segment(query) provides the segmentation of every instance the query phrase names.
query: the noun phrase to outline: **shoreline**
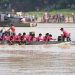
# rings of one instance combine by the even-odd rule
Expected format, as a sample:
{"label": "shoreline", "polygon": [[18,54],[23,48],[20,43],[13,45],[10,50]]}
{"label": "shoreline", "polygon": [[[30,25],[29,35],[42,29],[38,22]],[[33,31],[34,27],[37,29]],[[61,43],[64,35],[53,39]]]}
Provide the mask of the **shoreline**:
{"label": "shoreline", "polygon": [[73,28],[71,27],[75,28],[75,23],[37,23],[37,27],[55,27],[53,28],[57,27],[61,28],[59,27],[64,27],[67,28],[65,27],[69,28]]}

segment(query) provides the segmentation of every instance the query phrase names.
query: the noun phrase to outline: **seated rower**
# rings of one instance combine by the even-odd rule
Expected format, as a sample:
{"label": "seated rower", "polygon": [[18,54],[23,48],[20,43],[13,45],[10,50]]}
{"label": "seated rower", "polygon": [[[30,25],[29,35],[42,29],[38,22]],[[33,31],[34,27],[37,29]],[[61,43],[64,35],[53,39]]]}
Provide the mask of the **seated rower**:
{"label": "seated rower", "polygon": [[29,43],[31,43],[35,41],[35,33],[33,33],[29,35]]}
{"label": "seated rower", "polygon": [[17,36],[16,34],[15,42],[19,44],[20,46],[21,44],[21,34],[20,32]]}
{"label": "seated rower", "polygon": [[35,41],[35,33],[31,32],[30,31],[29,35],[26,35],[26,44],[29,44]]}
{"label": "seated rower", "polygon": [[49,34],[49,36],[47,38],[48,41],[55,40],[57,40],[51,36],[53,35],[51,34]]}
{"label": "seated rower", "polygon": [[46,33],[44,37],[43,38],[43,42],[48,42],[49,40],[48,41],[49,33]]}
{"label": "seated rower", "polygon": [[42,35],[41,32],[37,38],[36,36],[36,41],[39,42],[39,41],[43,41]]}
{"label": "seated rower", "polygon": [[16,35],[14,32],[10,37],[10,45],[13,45],[15,43]]}
{"label": "seated rower", "polygon": [[10,36],[7,34],[3,34],[2,39],[3,44],[8,44],[10,40]]}
{"label": "seated rower", "polygon": [[65,41],[66,38],[68,42],[69,41],[71,40],[70,37],[70,33],[67,31],[63,29],[65,28],[62,28],[60,29],[63,34],[61,34],[62,41]]}
{"label": "seated rower", "polygon": [[22,36],[21,37],[21,41],[22,43],[26,43],[27,39],[27,36],[25,32],[24,32]]}
{"label": "seated rower", "polygon": [[11,45],[15,43],[18,43],[20,46],[21,42],[21,36],[20,32],[17,36],[14,32],[12,36],[10,36],[10,43]]}

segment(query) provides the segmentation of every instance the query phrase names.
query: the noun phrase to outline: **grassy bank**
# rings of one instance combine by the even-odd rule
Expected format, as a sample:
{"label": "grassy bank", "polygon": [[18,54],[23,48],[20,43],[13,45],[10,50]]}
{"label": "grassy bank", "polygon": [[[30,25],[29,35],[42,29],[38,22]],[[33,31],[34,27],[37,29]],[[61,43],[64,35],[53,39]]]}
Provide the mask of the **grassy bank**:
{"label": "grassy bank", "polygon": [[[71,16],[72,12],[73,13],[75,14],[75,10],[73,9],[62,9],[58,10],[52,10],[48,11],[49,13],[53,15],[59,13],[61,13],[66,16]],[[38,12],[35,11],[31,12],[25,12],[30,15],[34,15],[39,17],[44,15],[44,11],[40,11]]]}

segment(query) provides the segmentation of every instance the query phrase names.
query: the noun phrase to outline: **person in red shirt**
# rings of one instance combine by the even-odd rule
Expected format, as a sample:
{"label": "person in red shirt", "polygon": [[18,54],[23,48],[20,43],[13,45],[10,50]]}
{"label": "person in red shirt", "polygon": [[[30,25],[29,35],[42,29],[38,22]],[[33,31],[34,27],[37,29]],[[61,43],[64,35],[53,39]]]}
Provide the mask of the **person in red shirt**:
{"label": "person in red shirt", "polygon": [[15,43],[15,39],[16,35],[14,32],[10,37],[10,45],[13,45]]}
{"label": "person in red shirt", "polygon": [[48,41],[55,40],[57,40],[51,36],[53,35],[51,34],[49,34],[49,36],[47,38]]}
{"label": "person in red shirt", "polygon": [[11,29],[12,33],[15,33],[15,27],[12,23],[11,25]]}
{"label": "person in red shirt", "polygon": [[39,41],[43,41],[42,35],[41,32],[37,38],[36,36],[36,41],[39,42]]}
{"label": "person in red shirt", "polygon": [[9,44],[10,38],[11,37],[7,34],[3,34],[2,39],[3,43]]}
{"label": "person in red shirt", "polygon": [[20,33],[14,37],[16,44],[17,42],[20,46],[21,44],[21,33]]}
{"label": "person in red shirt", "polygon": [[61,34],[61,37],[64,42],[66,37],[67,40],[68,41],[72,40],[70,38],[70,33],[68,31],[64,30],[64,28],[59,29],[61,30],[63,34]]}
{"label": "person in red shirt", "polygon": [[13,35],[10,36],[10,43],[11,45],[15,43],[19,43],[17,44],[21,45],[21,36],[20,32],[17,36],[14,32]]}
{"label": "person in red shirt", "polygon": [[22,36],[21,37],[21,41],[22,43],[26,43],[27,39],[27,36],[25,32],[24,32]]}
{"label": "person in red shirt", "polygon": [[9,44],[12,45],[13,45],[14,41],[13,37],[15,36],[11,35],[10,38]]}
{"label": "person in red shirt", "polygon": [[8,34],[4,34],[3,37],[3,42],[4,40],[9,41],[9,35]]}
{"label": "person in red shirt", "polygon": [[49,33],[46,33],[44,37],[43,38],[43,42],[48,42],[49,40],[48,41]]}
{"label": "person in red shirt", "polygon": [[27,40],[28,43],[29,41],[29,44],[35,41],[36,37],[35,39],[35,33],[31,32],[30,33],[27,37],[28,37]]}

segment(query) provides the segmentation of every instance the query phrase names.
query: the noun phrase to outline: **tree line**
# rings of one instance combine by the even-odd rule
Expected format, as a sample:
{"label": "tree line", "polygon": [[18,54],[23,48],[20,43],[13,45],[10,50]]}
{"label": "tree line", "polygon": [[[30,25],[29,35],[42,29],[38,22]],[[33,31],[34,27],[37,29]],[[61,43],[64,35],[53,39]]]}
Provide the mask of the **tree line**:
{"label": "tree line", "polygon": [[11,9],[15,9],[17,11],[27,11],[40,10],[44,10],[57,9],[67,9],[68,8],[75,9],[75,0],[0,0],[0,9],[3,8],[4,9],[5,7],[5,9],[10,7]]}

